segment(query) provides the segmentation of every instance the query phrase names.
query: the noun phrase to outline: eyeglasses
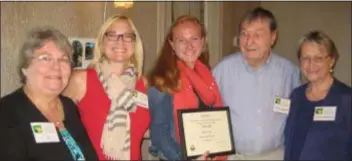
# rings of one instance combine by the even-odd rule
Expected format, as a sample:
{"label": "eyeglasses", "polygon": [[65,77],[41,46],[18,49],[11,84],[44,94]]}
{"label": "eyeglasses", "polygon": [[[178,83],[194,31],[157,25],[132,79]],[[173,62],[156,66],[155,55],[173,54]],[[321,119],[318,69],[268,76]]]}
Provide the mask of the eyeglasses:
{"label": "eyeglasses", "polygon": [[136,37],[137,36],[133,33],[119,34],[117,35],[113,33],[105,33],[105,37],[106,37],[108,41],[118,41],[121,37],[122,39],[122,41],[125,42],[130,42],[135,41]]}
{"label": "eyeglasses", "polygon": [[71,65],[71,61],[69,57],[67,56],[62,56],[61,58],[57,59],[56,59],[50,54],[44,54],[37,56],[31,58],[37,60],[44,65],[49,65],[54,64],[52,63],[56,60],[60,65]]}
{"label": "eyeglasses", "polygon": [[313,57],[307,57],[309,56],[304,57],[300,57],[299,59],[301,63],[307,63],[307,62],[311,63],[313,61],[315,63],[321,64],[322,63],[327,59],[330,58],[328,55],[327,56]]}

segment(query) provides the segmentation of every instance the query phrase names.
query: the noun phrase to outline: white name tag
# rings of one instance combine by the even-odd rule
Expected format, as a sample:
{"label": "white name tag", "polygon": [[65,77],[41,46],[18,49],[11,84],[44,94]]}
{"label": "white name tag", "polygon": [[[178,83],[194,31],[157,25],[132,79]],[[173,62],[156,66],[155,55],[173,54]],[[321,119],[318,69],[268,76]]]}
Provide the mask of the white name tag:
{"label": "white name tag", "polygon": [[319,106],[315,107],[315,108],[313,120],[316,121],[334,121],[336,116],[336,106]]}
{"label": "white name tag", "polygon": [[138,91],[134,91],[133,96],[134,96],[136,105],[146,108],[149,108],[148,103],[148,97],[147,95],[143,93]]}
{"label": "white name tag", "polygon": [[57,132],[57,131],[53,123],[47,122],[33,122],[31,123],[30,124],[31,128],[35,139],[36,143],[55,143],[60,142]]}
{"label": "white name tag", "polygon": [[281,98],[276,98],[274,102],[274,104],[273,111],[279,113],[288,114],[289,112],[290,105],[290,101],[289,99]]}

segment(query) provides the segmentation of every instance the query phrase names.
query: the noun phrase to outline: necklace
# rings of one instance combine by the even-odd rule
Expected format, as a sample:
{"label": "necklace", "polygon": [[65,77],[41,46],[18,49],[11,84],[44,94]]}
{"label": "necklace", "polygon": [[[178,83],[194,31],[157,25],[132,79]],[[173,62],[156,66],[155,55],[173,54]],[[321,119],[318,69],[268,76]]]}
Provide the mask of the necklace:
{"label": "necklace", "polygon": [[327,94],[329,89],[327,89],[323,90],[318,93],[314,93],[312,89],[310,89],[307,91],[308,97],[309,98],[313,101],[317,101],[322,99],[325,98]]}
{"label": "necklace", "polygon": [[327,95],[331,87],[333,82],[331,81],[330,83],[326,85],[326,87],[320,90],[315,90],[315,93],[312,86],[308,86],[307,91],[306,89],[306,94],[309,99],[313,101],[316,101],[324,99]]}
{"label": "necklace", "polygon": [[56,109],[55,107],[51,107],[54,108],[53,111],[57,111],[57,116],[58,114],[57,118],[52,119],[51,120],[48,116],[47,119],[52,122],[53,122],[56,127],[60,129],[64,128],[63,119],[64,121],[64,113],[61,101],[58,98],[56,105]]}
{"label": "necklace", "polygon": [[40,104],[39,103],[34,100],[36,100],[35,98],[27,88],[24,88],[24,92],[35,106],[47,120],[51,122],[59,129],[64,129],[64,123],[63,125],[64,116],[64,112],[62,104],[59,98],[56,99],[54,103]]}

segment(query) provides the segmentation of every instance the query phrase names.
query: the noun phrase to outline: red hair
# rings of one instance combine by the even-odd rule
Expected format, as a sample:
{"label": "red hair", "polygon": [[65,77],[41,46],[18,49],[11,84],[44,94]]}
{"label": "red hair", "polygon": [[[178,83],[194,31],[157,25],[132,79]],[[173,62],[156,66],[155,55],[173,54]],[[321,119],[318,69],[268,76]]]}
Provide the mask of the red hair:
{"label": "red hair", "polygon": [[[164,41],[160,54],[154,67],[149,74],[148,81],[150,86],[154,86],[161,91],[171,93],[178,91],[180,88],[180,82],[179,84],[180,76],[179,71],[177,67],[177,63],[178,58],[174,52],[171,46],[169,41],[172,41],[174,28],[181,24],[185,22],[192,22],[199,25],[202,38],[206,39],[206,33],[204,25],[200,23],[200,22],[196,17],[189,15],[184,15],[177,18],[174,22],[169,30],[167,35]],[[201,54],[198,59],[210,69],[209,60],[209,54],[205,44],[205,50]]]}

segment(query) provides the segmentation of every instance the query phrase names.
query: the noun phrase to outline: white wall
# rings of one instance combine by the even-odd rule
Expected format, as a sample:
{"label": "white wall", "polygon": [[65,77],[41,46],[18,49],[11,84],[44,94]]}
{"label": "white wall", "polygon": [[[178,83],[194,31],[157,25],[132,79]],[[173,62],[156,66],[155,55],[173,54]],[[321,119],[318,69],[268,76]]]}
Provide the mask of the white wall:
{"label": "white wall", "polygon": [[351,85],[351,13],[351,2],[261,2],[261,6],[272,11],[276,18],[277,18],[279,31],[279,38],[274,50],[293,61],[294,63],[298,64],[298,60],[296,56],[297,42],[300,37],[309,31],[314,29],[318,29],[323,31],[333,39],[339,51],[340,57],[335,70],[335,76],[345,83]]}

